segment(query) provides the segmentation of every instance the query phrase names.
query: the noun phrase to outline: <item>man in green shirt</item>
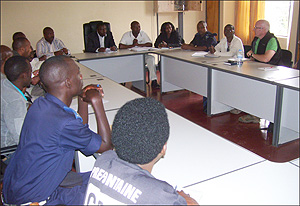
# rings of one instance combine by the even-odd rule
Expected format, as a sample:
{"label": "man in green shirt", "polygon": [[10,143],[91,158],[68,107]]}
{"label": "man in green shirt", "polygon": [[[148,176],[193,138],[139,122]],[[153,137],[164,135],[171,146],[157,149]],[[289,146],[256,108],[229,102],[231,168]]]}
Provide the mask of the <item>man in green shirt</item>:
{"label": "man in green shirt", "polygon": [[248,53],[247,51],[247,56],[251,58],[251,60],[254,60],[270,64],[277,65],[280,63],[281,57],[281,50],[280,45],[277,39],[273,34],[269,32],[270,25],[268,21],[264,20],[258,20],[255,25],[254,29],[255,35],[255,37],[251,44],[252,48]]}
{"label": "man in green shirt", "polygon": [[[254,28],[255,36],[251,44],[252,48],[248,53],[247,51],[247,56],[251,58],[251,60],[253,60],[257,61],[274,65],[279,65],[281,61],[281,50],[280,45],[277,39],[273,34],[269,32],[270,25],[268,21],[264,20],[258,20],[256,23]],[[258,123],[261,121],[258,117],[248,114],[240,117],[239,116],[239,121],[245,123]],[[272,124],[271,122],[268,128],[268,131],[272,131]]]}

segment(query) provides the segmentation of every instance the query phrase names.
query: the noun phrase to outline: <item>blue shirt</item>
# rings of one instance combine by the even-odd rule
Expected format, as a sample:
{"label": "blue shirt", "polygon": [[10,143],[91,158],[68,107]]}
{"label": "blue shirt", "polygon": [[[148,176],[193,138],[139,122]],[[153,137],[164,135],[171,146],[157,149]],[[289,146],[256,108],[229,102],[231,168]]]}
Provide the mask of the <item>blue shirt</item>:
{"label": "blue shirt", "polygon": [[[196,45],[199,46],[206,46],[207,48],[211,46],[211,45],[216,46],[217,42],[215,37],[211,35],[213,34],[209,32],[207,32],[201,37],[202,36],[198,33],[196,33],[193,39],[190,43],[191,45],[192,43],[195,47]],[[208,51],[208,50],[209,49],[205,50]]]}
{"label": "blue shirt", "polygon": [[72,111],[65,109],[66,105],[54,96],[47,94],[45,98],[43,97],[38,98],[33,104],[26,115],[20,137],[20,141],[18,147],[13,156],[10,163],[7,168],[4,176],[3,187],[4,202],[14,204],[20,204],[30,202],[39,202],[47,199],[60,184],[71,169],[75,150],[79,150],[88,155],[95,153],[100,147],[102,140],[100,136],[89,129],[87,124],[83,125],[80,118],[76,117]]}

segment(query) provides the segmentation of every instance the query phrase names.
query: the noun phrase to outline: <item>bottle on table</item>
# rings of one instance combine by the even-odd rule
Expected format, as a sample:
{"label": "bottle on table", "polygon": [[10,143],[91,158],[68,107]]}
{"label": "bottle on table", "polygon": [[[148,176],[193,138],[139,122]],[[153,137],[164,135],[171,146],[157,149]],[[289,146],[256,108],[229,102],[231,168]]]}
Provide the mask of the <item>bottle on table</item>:
{"label": "bottle on table", "polygon": [[239,49],[237,53],[237,65],[240,66],[243,64],[243,53],[241,49]]}

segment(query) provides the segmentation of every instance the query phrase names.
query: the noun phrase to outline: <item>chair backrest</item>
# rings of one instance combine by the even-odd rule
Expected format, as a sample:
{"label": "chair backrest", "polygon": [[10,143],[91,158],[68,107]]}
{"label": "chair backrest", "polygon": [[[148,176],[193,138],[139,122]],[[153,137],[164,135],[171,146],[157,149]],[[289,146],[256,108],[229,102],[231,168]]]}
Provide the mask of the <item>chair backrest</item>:
{"label": "chair backrest", "polygon": [[248,58],[247,57],[247,55],[246,55],[248,51],[250,51],[252,49],[251,45],[243,45],[244,47],[244,57]]}
{"label": "chair backrest", "polygon": [[[97,24],[101,22],[104,22],[99,20],[100,21],[92,21],[88,23],[83,24],[83,28],[84,44],[84,51],[86,50],[88,37],[89,34],[96,31],[97,29]],[[104,23],[106,26],[107,32],[110,32],[111,31],[110,24],[111,23],[105,22]]]}
{"label": "chair backrest", "polygon": [[282,52],[280,53],[282,53],[281,62],[282,65],[288,67],[292,67],[293,63],[292,58],[292,54],[289,50],[281,49]]}

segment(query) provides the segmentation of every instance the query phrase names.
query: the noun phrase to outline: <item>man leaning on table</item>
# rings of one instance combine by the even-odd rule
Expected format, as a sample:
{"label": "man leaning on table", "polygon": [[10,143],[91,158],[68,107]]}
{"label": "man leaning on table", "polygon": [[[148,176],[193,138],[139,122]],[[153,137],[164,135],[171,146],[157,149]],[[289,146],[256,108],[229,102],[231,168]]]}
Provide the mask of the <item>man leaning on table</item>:
{"label": "man leaning on table", "polygon": [[[281,62],[281,48],[279,43],[276,37],[269,31],[270,27],[269,21],[265,20],[258,20],[256,23],[254,28],[255,36],[251,44],[252,49],[248,52],[247,51],[247,56],[252,60],[274,65],[279,65]],[[257,117],[252,115],[244,115],[239,118],[239,121],[245,123],[259,123],[260,121],[261,120]]]}
{"label": "man leaning on table", "polygon": [[217,41],[215,37],[214,37],[215,35],[208,31],[207,30],[207,23],[204,21],[199,21],[197,25],[197,31],[198,31],[195,35],[193,39],[190,43],[191,44],[184,44],[180,47],[185,50],[204,51],[209,51],[209,47],[214,46],[217,44]]}
{"label": "man leaning on table", "polygon": [[[152,42],[149,37],[145,32],[141,30],[140,23],[136,21],[132,21],[134,22],[131,22],[131,31],[124,33],[120,41],[119,45],[119,49],[126,49],[134,47],[152,47]],[[152,88],[159,88],[159,84],[157,82],[156,69],[155,60],[154,56],[153,56],[146,54],[145,57],[145,61],[148,67],[149,71],[149,79]]]}
{"label": "man leaning on table", "polygon": [[86,52],[99,52],[112,51],[116,51],[117,49],[112,33],[113,32],[108,31],[104,22],[101,22],[97,24],[97,31],[93,32],[90,34],[88,36],[87,48]]}
{"label": "man leaning on table", "polygon": [[[102,93],[100,85],[90,85],[82,89],[82,77],[80,73],[78,65],[71,59],[65,56],[56,56],[48,59],[42,64],[39,74],[41,81],[47,92],[46,97],[40,97],[34,101],[25,118],[20,137],[20,142],[5,172],[3,183],[3,192],[4,202],[8,204],[30,204],[36,202],[40,204],[57,205],[82,205],[85,192],[90,173],[77,173],[71,171],[75,152],[76,150],[80,150],[86,155],[91,155],[96,152],[103,152],[112,149],[110,128],[106,116],[102,100]],[[87,123],[88,119],[88,104],[91,104],[95,112],[98,131],[98,134],[90,130]],[[78,99],[78,113],[69,107],[73,97],[80,96]]]}
{"label": "man leaning on table", "polygon": [[229,24],[227,24],[224,28],[224,33],[225,37],[214,47],[213,44],[210,48],[209,46],[210,53],[220,56],[226,56],[231,57],[236,56],[238,51],[241,49],[244,57],[244,49],[243,44],[241,39],[235,35],[235,29],[233,25]]}
{"label": "man leaning on table", "polygon": [[39,59],[40,57],[40,60],[44,60],[48,58],[53,56],[64,55],[70,55],[70,50],[68,50],[62,41],[54,36],[54,31],[53,29],[49,27],[45,27],[43,30],[43,37],[37,42],[36,49],[36,54]]}

